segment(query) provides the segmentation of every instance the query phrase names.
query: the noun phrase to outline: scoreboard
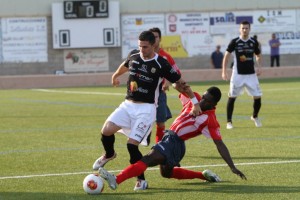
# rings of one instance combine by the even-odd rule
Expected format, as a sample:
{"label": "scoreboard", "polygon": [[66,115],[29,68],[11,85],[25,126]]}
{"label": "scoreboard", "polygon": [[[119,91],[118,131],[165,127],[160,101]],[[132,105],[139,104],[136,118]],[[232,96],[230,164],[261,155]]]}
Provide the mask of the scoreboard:
{"label": "scoreboard", "polygon": [[109,7],[108,0],[102,0],[94,1],[96,0],[92,1],[64,1],[64,18],[67,19],[87,18],[108,18],[109,16]]}
{"label": "scoreboard", "polygon": [[52,4],[52,12],[53,48],[56,49],[83,48],[112,47],[121,47],[120,28],[120,10],[118,1],[98,0],[88,0],[86,1],[66,1]]}

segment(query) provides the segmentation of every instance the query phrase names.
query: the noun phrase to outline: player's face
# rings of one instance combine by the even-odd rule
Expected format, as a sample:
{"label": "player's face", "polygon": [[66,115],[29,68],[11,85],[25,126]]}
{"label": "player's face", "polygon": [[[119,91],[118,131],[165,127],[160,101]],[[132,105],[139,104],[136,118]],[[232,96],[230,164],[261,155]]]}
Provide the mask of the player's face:
{"label": "player's face", "polygon": [[249,36],[250,28],[249,24],[244,24],[246,25],[242,24],[240,26],[240,33],[243,38],[247,38]]}
{"label": "player's face", "polygon": [[216,105],[216,104],[213,97],[210,93],[207,92],[203,94],[201,99],[200,102],[200,107],[202,111],[210,110],[214,108]]}
{"label": "player's face", "polygon": [[145,59],[149,59],[153,57],[154,55],[154,46],[152,45],[147,41],[140,41],[140,39],[138,43],[139,49],[143,58]]}
{"label": "player's face", "polygon": [[160,44],[160,40],[159,35],[157,32],[151,32],[154,34],[155,38],[155,42],[153,46],[155,47],[153,48],[158,48]]}

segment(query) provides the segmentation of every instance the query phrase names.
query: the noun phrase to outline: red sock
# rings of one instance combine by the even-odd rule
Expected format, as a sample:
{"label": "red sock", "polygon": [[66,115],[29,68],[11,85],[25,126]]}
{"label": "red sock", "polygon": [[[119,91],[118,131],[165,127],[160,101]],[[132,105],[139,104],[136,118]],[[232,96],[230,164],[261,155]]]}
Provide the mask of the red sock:
{"label": "red sock", "polygon": [[160,127],[156,125],[156,136],[155,140],[157,144],[160,140],[161,142],[161,140],[164,135],[165,126],[161,127]]}
{"label": "red sock", "polygon": [[143,173],[147,169],[147,165],[143,162],[141,161],[139,161],[135,163],[130,165],[127,167],[121,172],[116,176],[116,180],[117,184],[119,184],[128,179],[134,177],[138,176]]}
{"label": "red sock", "polygon": [[202,172],[198,172],[185,169],[177,167],[176,166],[173,170],[173,172],[171,178],[180,179],[194,179],[196,178],[206,180],[205,178],[202,174]]}

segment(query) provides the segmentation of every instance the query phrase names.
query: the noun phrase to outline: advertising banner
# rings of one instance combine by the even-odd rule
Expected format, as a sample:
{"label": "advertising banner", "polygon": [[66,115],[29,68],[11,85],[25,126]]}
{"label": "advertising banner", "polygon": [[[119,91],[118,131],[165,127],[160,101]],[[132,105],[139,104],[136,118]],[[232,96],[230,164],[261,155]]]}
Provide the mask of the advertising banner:
{"label": "advertising banner", "polygon": [[47,41],[47,21],[46,17],[40,17],[36,18],[1,18],[2,38],[2,44],[3,62],[48,62],[47,49],[48,48]]}
{"label": "advertising banner", "polygon": [[92,72],[107,71],[109,70],[109,66],[108,49],[104,48],[100,48],[102,49],[84,49],[64,50],[64,71],[68,73],[71,72]]}
{"label": "advertising banner", "polygon": [[183,47],[187,52],[189,57],[193,56],[200,55],[210,54],[213,49],[214,49],[214,45],[213,40],[209,32],[209,13],[175,13],[171,14],[166,14],[166,35],[179,35],[181,38],[181,43]]}
{"label": "advertising banner", "polygon": [[165,19],[163,14],[148,14],[146,15],[124,15],[121,17],[122,35],[122,58],[126,58],[131,50],[136,49],[138,49],[138,37],[141,32],[147,30],[151,28],[156,27],[160,28],[163,36],[165,33],[164,19]]}

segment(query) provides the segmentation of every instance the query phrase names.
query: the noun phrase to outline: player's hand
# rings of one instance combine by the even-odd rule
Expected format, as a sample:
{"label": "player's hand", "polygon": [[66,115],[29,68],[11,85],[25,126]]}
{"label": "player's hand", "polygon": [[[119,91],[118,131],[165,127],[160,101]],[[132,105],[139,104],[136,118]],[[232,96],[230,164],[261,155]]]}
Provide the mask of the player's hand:
{"label": "player's hand", "polygon": [[257,68],[256,71],[257,76],[261,75],[262,73],[262,72],[261,68]]}
{"label": "player's hand", "polygon": [[228,80],[228,77],[227,72],[222,72],[222,79],[226,81]]}
{"label": "player's hand", "polygon": [[240,176],[241,179],[247,180],[246,176],[239,170],[236,168],[232,168],[234,169],[231,169],[233,173],[234,173],[239,176]]}
{"label": "player's hand", "polygon": [[171,85],[169,81],[165,80],[165,82],[162,87],[162,90],[166,92],[167,91],[169,91],[169,86]]}
{"label": "player's hand", "polygon": [[199,102],[197,105],[196,103],[193,107],[192,112],[191,110],[190,115],[194,116],[195,117],[199,115],[202,111],[201,110]]}
{"label": "player's hand", "polygon": [[163,91],[166,92],[164,91],[169,91],[169,85],[163,85],[162,88]]}
{"label": "player's hand", "polygon": [[115,88],[116,87],[120,85],[120,81],[117,79],[112,79],[112,84]]}

